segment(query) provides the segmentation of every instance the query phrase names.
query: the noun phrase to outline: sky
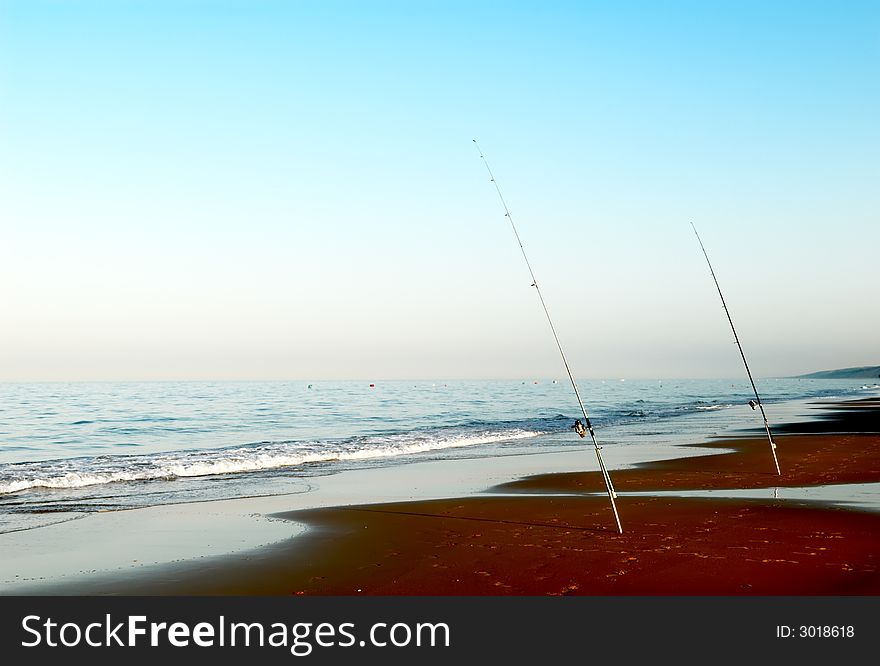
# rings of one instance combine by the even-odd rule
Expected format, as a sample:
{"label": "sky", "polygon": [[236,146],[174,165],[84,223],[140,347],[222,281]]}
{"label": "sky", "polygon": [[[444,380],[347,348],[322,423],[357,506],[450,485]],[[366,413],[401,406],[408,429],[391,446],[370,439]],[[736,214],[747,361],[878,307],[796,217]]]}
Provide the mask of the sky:
{"label": "sky", "polygon": [[880,364],[880,315],[876,286],[880,233],[880,4],[873,2],[505,2],[0,0],[0,381],[49,380],[511,378],[560,376],[562,365],[521,255],[472,140],[477,137],[503,191],[577,377],[733,377],[742,374],[741,361],[690,222],[698,225],[753,370],[757,376],[781,376],[837,367]]}

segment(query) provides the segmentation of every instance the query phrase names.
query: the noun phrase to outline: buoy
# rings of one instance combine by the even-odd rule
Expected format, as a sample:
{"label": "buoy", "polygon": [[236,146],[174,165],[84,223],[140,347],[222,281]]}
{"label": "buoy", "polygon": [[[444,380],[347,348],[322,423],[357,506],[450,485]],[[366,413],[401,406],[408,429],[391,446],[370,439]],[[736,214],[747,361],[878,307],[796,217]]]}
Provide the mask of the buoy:
{"label": "buoy", "polygon": [[374,383],[370,383],[372,384],[369,384],[370,389],[371,388],[375,388],[375,384]]}

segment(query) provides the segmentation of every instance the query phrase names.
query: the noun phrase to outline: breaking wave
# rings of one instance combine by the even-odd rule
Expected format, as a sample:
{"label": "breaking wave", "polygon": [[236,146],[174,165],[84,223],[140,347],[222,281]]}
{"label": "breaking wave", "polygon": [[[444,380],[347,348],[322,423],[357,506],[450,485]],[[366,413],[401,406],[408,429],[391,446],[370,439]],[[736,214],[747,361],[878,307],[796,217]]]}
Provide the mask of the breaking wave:
{"label": "breaking wave", "polygon": [[32,489],[72,489],[121,482],[136,482],[245,473],[296,467],[313,463],[372,460],[418,454],[439,450],[525,439],[542,434],[533,430],[514,428],[504,430],[457,433],[419,432],[361,437],[339,442],[266,442],[240,447],[215,450],[177,452],[152,456],[106,456],[10,465],[0,482],[0,496]]}

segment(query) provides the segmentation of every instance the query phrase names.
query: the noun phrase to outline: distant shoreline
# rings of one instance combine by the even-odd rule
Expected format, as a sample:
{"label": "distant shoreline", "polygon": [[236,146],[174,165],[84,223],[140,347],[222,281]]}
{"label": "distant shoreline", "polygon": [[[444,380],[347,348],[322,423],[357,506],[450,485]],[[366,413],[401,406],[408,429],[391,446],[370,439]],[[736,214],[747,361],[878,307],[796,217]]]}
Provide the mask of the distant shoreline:
{"label": "distant shoreline", "polygon": [[880,380],[880,366],[861,366],[857,367],[845,368],[821,371],[796,376],[792,378],[820,379],[867,379]]}

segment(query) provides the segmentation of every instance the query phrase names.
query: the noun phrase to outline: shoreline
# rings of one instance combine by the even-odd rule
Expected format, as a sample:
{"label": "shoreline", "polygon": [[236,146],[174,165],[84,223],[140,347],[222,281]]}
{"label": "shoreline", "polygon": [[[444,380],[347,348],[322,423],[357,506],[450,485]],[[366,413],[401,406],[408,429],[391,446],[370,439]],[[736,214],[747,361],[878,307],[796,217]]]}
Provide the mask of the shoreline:
{"label": "shoreline", "polygon": [[[581,447],[556,448],[494,456],[431,460],[415,460],[402,464],[351,470],[315,477],[290,477],[289,492],[94,512],[30,529],[0,533],[0,594],[45,594],[47,590],[70,584],[87,591],[91,582],[109,577],[137,578],[188,562],[195,566],[219,558],[246,555],[288,540],[296,540],[306,526],[273,516],[296,509],[448,498],[485,493],[486,487],[541,470],[569,471],[591,464],[590,453]],[[615,448],[609,457],[615,466],[626,467],[647,459],[663,459],[681,456],[681,446],[661,442]]]}
{"label": "shoreline", "polygon": [[[783,487],[801,487],[818,485],[868,483],[880,481],[880,434],[848,434],[783,435],[775,438],[782,475],[774,473],[767,438],[723,440],[700,445],[699,448],[723,449],[716,453],[669,460],[640,463],[630,468],[616,471],[613,480],[617,492],[638,491],[749,489]],[[496,486],[492,490],[497,492],[598,493],[604,490],[601,472],[596,471],[535,475]]]}
{"label": "shoreline", "polygon": [[[408,594],[438,595],[485,594],[726,594],[862,595],[880,593],[880,514],[792,500],[716,499],[624,494],[629,491],[825,486],[836,483],[880,483],[880,435],[834,434],[849,422],[861,429],[880,418],[880,399],[868,398],[854,408],[832,407],[833,418],[824,420],[825,434],[778,436],[783,480],[765,470],[770,461],[766,439],[717,440],[707,446],[729,452],[642,463],[613,473],[625,534],[617,535],[605,497],[585,494],[600,477],[598,472],[559,473],[530,476],[463,497],[314,508],[280,512],[273,515],[309,527],[302,535],[242,553],[145,568],[138,572],[21,589],[24,594]],[[847,414],[857,410],[859,417],[848,422]]]}

